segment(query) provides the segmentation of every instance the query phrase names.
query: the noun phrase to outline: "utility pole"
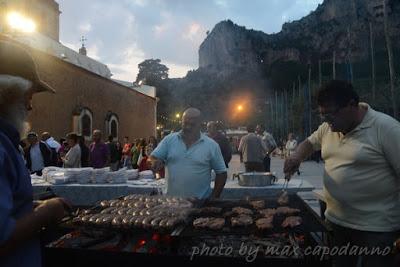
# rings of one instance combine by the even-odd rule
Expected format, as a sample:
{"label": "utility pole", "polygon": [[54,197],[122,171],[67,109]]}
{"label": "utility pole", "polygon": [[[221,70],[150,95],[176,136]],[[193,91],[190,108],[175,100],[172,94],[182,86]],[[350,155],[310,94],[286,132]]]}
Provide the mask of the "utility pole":
{"label": "utility pole", "polygon": [[388,18],[388,14],[387,9],[386,0],[382,0],[383,5],[384,17],[384,30],[386,42],[388,57],[390,79],[391,98],[392,100],[393,116],[394,118],[398,118],[397,106],[396,99],[395,84],[394,86],[395,73],[393,59],[393,54],[391,41],[390,36]]}
{"label": "utility pole", "polygon": [[336,78],[336,51],[333,51],[333,58],[332,62],[333,61],[332,65],[333,71],[332,69],[333,77],[334,81]]}
{"label": "utility pole", "polygon": [[373,27],[372,22],[369,22],[370,40],[370,48],[371,58],[372,84],[372,98],[375,102],[376,96],[376,80],[375,63],[375,59],[374,46]]}

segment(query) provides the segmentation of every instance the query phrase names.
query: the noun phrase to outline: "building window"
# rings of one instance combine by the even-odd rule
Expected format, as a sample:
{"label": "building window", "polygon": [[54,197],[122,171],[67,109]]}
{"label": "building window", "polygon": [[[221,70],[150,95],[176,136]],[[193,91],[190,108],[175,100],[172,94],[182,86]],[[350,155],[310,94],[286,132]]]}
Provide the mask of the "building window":
{"label": "building window", "polygon": [[118,129],[117,123],[114,119],[113,121],[112,119],[110,127],[112,129],[110,129],[111,131],[111,135],[115,138],[117,137]]}
{"label": "building window", "polygon": [[81,111],[79,118],[79,125],[78,130],[79,134],[83,136],[86,140],[90,140],[92,138],[93,124],[93,117],[92,113],[89,109],[85,108],[84,107]]}
{"label": "building window", "polygon": [[112,135],[114,137],[114,141],[118,139],[119,127],[119,120],[117,115],[109,111],[106,117],[106,125],[107,133],[108,135]]}

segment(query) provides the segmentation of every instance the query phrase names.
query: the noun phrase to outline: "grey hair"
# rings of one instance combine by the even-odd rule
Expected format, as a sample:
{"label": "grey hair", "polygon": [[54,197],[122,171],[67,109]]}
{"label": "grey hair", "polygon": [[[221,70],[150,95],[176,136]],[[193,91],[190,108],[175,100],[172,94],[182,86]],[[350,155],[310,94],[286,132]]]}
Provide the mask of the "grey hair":
{"label": "grey hair", "polygon": [[25,137],[26,133],[28,132],[30,127],[28,123],[25,121],[28,115],[28,111],[25,106],[25,101],[24,96],[27,91],[32,87],[32,82],[20,77],[9,75],[0,74],[0,117],[5,120],[12,124],[18,131],[20,133],[21,137]]}
{"label": "grey hair", "polygon": [[32,86],[32,82],[20,77],[10,75],[0,74],[0,113],[10,105],[14,104],[17,101],[21,99],[24,95]]}

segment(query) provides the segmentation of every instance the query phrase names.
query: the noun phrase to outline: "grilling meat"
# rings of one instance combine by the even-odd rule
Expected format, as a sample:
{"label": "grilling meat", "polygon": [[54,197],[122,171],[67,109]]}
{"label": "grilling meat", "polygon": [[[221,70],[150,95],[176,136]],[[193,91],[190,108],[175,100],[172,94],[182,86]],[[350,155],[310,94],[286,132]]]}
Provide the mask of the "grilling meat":
{"label": "grilling meat", "polygon": [[297,226],[301,225],[302,221],[302,218],[298,216],[289,216],[283,221],[282,226],[283,227],[285,228],[288,227],[292,228]]}
{"label": "grilling meat", "polygon": [[206,217],[202,217],[195,220],[194,219],[193,226],[196,228],[208,228],[214,230],[219,230],[223,228],[225,224],[225,219],[223,218],[216,218]]}
{"label": "grilling meat", "polygon": [[258,210],[259,209],[263,209],[265,206],[265,201],[263,200],[258,200],[256,201],[251,201],[250,203],[253,207],[253,208]]}
{"label": "grilling meat", "polygon": [[215,214],[217,215],[221,213],[222,212],[222,208],[216,207],[204,207],[200,209],[200,213],[211,214]]}
{"label": "grilling meat", "polygon": [[276,214],[280,214],[289,215],[294,214],[300,212],[300,210],[298,209],[288,207],[284,206],[285,207],[278,207],[276,210]]}
{"label": "grilling meat", "polygon": [[287,192],[285,190],[279,197],[277,201],[279,205],[284,206],[284,205],[288,205],[289,203],[289,196]]}
{"label": "grilling meat", "polygon": [[259,210],[259,213],[263,215],[263,217],[267,217],[275,215],[277,213],[276,209],[272,209],[268,208],[268,209]]}
{"label": "grilling meat", "polygon": [[249,209],[241,207],[235,207],[231,210],[235,213],[239,215],[253,215],[253,211]]}
{"label": "grilling meat", "polygon": [[257,228],[261,230],[272,229],[273,227],[273,216],[268,217],[262,218],[257,220],[256,223]]}
{"label": "grilling meat", "polygon": [[233,227],[239,226],[248,226],[252,224],[253,224],[253,218],[247,215],[239,215],[239,216],[231,218],[231,223]]}

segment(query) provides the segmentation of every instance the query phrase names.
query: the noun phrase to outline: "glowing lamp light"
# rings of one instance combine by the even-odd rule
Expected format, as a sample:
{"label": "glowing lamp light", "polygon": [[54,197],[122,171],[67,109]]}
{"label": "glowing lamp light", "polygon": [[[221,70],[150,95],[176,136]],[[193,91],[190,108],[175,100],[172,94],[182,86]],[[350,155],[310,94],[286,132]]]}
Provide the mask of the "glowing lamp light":
{"label": "glowing lamp light", "polygon": [[15,30],[27,33],[31,33],[35,31],[36,29],[36,25],[33,20],[30,19],[16,12],[10,12],[7,16],[7,21],[10,27]]}
{"label": "glowing lamp light", "polygon": [[177,116],[175,117],[179,119],[180,118],[180,114],[178,112],[176,115]]}
{"label": "glowing lamp light", "polygon": [[237,108],[238,111],[242,111],[243,110],[243,106],[242,105],[238,105]]}

